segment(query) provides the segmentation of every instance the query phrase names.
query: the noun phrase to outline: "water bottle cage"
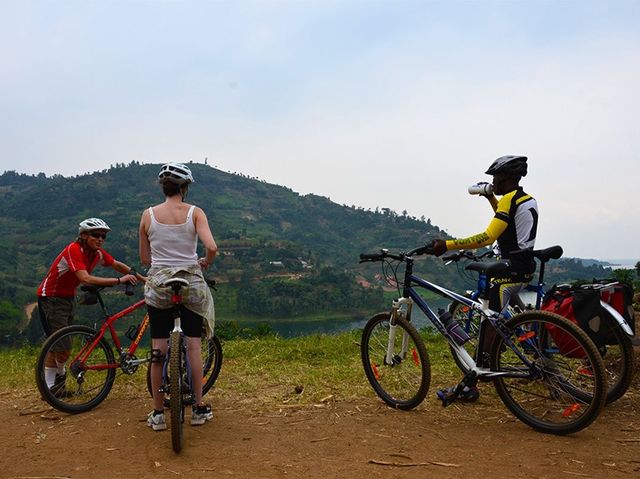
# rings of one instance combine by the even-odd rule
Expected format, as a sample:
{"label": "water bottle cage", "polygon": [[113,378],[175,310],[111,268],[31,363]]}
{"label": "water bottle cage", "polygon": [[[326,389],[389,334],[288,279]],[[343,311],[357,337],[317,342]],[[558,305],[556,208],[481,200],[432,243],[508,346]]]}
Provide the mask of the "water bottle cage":
{"label": "water bottle cage", "polygon": [[137,337],[140,327],[140,325],[131,325],[127,330],[125,333],[125,336],[132,341]]}

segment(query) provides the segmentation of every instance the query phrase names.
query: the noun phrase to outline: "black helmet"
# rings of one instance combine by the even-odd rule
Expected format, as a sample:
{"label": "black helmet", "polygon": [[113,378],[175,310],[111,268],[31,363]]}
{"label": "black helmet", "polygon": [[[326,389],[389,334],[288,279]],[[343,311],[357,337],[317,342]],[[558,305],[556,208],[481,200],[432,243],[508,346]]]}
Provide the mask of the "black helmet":
{"label": "black helmet", "polygon": [[512,176],[523,177],[527,175],[527,157],[521,156],[507,155],[496,159],[485,173],[490,175],[494,175],[498,173]]}

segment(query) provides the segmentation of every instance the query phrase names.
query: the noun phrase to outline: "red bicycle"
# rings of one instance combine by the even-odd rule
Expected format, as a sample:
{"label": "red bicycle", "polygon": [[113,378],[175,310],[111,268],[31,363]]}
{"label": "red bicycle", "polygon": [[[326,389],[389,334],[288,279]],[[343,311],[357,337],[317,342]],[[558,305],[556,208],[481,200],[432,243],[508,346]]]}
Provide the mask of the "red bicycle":
{"label": "red bicycle", "polygon": [[[143,358],[137,358],[136,353],[149,323],[149,318],[146,313],[140,324],[129,327],[125,335],[131,342],[127,348],[123,346],[113,323],[146,305],[143,299],[112,315],[108,314],[101,294],[102,286],[84,285],[81,289],[86,293],[84,304],[99,304],[103,313],[102,326],[98,329],[83,325],[71,325],[58,330],[45,341],[36,363],[35,374],[36,383],[43,399],[53,407],[63,412],[72,413],[79,413],[91,410],[104,400],[112,389],[117,373],[130,375],[135,373],[140,366],[150,362],[150,352],[146,351]],[[209,391],[218,377],[222,364],[222,347],[218,338],[214,336],[208,340],[202,340],[203,370],[203,395]],[[113,346],[109,342],[107,332],[110,334]],[[146,381],[150,393],[150,380]]]}

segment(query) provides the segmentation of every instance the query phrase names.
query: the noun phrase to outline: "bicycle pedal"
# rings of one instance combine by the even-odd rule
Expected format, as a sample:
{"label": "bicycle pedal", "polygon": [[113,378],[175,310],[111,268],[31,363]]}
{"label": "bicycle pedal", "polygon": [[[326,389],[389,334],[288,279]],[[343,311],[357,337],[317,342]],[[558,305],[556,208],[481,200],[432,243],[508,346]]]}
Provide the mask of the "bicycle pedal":
{"label": "bicycle pedal", "polygon": [[437,391],[436,395],[438,399],[442,402],[442,407],[446,407],[453,403],[457,399],[455,394],[453,388],[449,388],[443,389]]}

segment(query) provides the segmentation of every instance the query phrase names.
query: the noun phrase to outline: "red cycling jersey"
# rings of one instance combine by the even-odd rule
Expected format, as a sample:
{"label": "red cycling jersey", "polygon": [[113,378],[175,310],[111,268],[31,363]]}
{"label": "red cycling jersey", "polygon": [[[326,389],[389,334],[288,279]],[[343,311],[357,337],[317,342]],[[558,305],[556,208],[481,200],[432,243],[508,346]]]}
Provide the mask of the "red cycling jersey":
{"label": "red cycling jersey", "polygon": [[77,242],[72,242],[62,251],[54,261],[47,274],[40,285],[37,292],[38,296],[74,297],[76,288],[80,283],[75,273],[81,270],[85,270],[90,274],[99,262],[104,266],[111,266],[115,259],[103,249],[98,249],[95,253],[87,248],[83,248],[81,244]]}

